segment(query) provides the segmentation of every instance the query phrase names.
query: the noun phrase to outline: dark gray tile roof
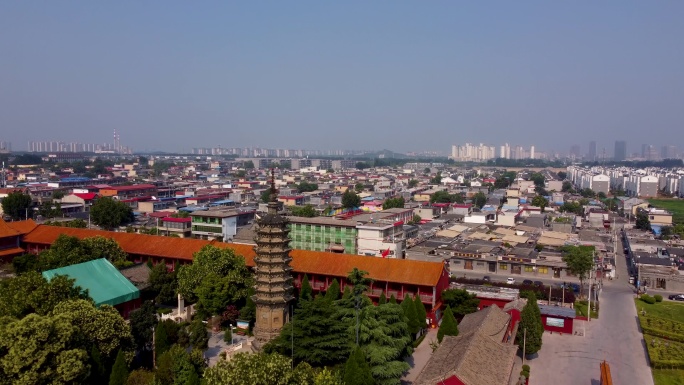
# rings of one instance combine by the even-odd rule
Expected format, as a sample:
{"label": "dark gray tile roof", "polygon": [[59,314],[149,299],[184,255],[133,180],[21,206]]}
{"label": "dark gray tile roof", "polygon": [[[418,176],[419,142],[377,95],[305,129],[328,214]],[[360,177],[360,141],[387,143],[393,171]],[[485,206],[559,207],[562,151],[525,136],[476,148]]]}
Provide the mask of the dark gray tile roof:
{"label": "dark gray tile roof", "polygon": [[414,383],[420,385],[433,385],[453,376],[457,376],[465,385],[507,385],[517,350],[517,346],[501,342],[509,322],[510,316],[495,305],[472,314],[466,315],[459,326],[459,335],[455,337],[446,336]]}

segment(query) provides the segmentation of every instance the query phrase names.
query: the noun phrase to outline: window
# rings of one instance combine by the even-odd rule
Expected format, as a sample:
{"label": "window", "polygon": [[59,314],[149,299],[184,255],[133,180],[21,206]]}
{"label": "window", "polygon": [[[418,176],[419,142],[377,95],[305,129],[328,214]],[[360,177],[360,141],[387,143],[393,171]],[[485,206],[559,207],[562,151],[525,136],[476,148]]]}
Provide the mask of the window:
{"label": "window", "polygon": [[506,263],[499,263],[499,270],[508,270],[508,264]]}
{"label": "window", "polygon": [[460,260],[454,259],[450,261],[450,263],[455,264],[461,264],[462,261]]}
{"label": "window", "polygon": [[524,266],[524,271],[527,272],[533,272],[533,266],[527,265]]}
{"label": "window", "polygon": [[537,267],[538,272],[541,274],[548,274],[548,268],[546,267]]}
{"label": "window", "polygon": [[477,262],[476,265],[479,266],[484,266],[484,262]]}

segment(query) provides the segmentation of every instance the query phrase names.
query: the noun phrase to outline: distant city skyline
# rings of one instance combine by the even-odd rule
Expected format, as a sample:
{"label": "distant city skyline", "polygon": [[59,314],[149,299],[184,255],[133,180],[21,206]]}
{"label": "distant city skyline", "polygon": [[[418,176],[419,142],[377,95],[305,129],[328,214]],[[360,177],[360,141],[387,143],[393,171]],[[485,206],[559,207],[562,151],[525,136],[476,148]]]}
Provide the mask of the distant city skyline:
{"label": "distant city skyline", "polygon": [[0,73],[0,140],[13,143],[13,150],[23,150],[29,141],[108,143],[115,128],[133,149],[178,152],[221,144],[226,147],[337,149],[387,148],[399,152],[440,151],[448,155],[452,143],[533,143],[540,152],[567,154],[571,144],[577,144],[586,157],[589,141],[597,142],[597,154],[611,154],[616,140],[628,140],[627,154],[641,153],[641,143],[682,148],[684,71],[680,37],[684,35],[684,2],[587,2],[560,3],[495,1],[474,3],[356,2],[281,2],[194,4],[171,0],[163,4],[115,2],[95,3],[29,2],[6,2],[0,6],[0,47],[3,63]]}

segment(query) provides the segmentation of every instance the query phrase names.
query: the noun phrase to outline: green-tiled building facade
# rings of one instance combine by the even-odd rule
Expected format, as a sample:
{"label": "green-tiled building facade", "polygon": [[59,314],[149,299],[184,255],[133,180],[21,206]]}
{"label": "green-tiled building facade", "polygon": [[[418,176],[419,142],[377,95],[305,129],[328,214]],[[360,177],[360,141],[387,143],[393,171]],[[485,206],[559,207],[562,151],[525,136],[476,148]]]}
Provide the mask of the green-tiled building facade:
{"label": "green-tiled building facade", "polygon": [[344,247],[344,254],[357,254],[357,228],[351,227],[316,224],[290,223],[290,233],[289,235],[291,240],[290,247],[294,249],[299,249],[317,251],[325,251],[332,246],[338,245]]}

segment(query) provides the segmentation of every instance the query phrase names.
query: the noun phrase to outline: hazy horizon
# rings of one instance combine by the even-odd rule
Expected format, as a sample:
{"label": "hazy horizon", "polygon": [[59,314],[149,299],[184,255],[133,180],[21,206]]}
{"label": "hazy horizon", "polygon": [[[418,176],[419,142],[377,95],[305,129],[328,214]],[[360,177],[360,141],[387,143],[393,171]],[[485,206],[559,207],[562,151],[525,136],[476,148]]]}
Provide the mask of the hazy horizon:
{"label": "hazy horizon", "polygon": [[597,141],[597,152],[612,156],[615,140],[626,140],[628,154],[640,151],[641,144],[684,146],[684,80],[681,38],[684,34],[684,3],[627,1],[554,3],[536,1],[471,3],[357,2],[333,3],[312,2],[202,3],[167,2],[154,4],[123,1],[114,3],[25,1],[0,3],[0,141],[11,141],[14,150],[24,150],[28,141],[54,140],[89,143],[111,142],[114,128],[120,135],[122,144],[138,150],[188,151],[194,147],[246,147],[316,149],[388,149],[399,152],[438,151],[448,154],[452,144],[483,143],[498,147],[504,143],[564,153],[577,144],[586,155],[590,141]]}

